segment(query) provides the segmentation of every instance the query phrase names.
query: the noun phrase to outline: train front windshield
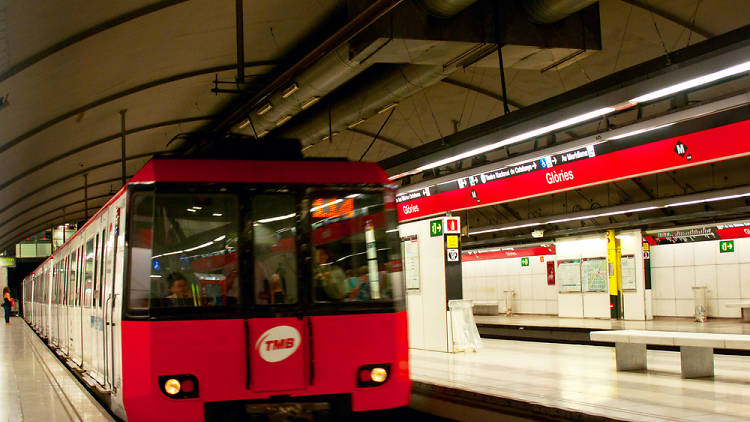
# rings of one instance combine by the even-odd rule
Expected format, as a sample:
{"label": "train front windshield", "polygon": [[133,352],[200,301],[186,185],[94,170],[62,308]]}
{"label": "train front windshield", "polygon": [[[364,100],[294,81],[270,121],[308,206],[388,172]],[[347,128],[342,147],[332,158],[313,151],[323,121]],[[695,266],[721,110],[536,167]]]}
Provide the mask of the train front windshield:
{"label": "train front windshield", "polygon": [[400,251],[395,210],[384,205],[384,191],[340,189],[319,190],[265,189],[229,186],[203,191],[193,188],[181,191],[174,188],[134,192],[129,225],[130,260],[129,265],[128,313],[132,316],[236,315],[248,310],[274,307],[278,310],[295,309],[303,304],[352,311],[359,307],[393,309],[403,297],[400,267]]}

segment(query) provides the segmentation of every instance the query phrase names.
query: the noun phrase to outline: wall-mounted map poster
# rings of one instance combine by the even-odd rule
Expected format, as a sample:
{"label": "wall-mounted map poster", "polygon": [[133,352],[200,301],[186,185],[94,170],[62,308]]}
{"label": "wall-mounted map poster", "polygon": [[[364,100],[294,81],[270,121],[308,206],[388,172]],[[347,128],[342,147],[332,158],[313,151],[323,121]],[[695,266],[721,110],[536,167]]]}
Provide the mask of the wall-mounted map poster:
{"label": "wall-mounted map poster", "polygon": [[607,291],[607,285],[608,275],[606,258],[587,258],[582,260],[581,265],[581,276],[582,290],[585,292],[596,292]]}
{"label": "wall-mounted map poster", "polygon": [[557,268],[555,276],[557,283],[558,283],[560,292],[581,292],[581,273],[580,269],[581,259],[576,259],[574,260],[557,260]]}
{"label": "wall-mounted map poster", "polygon": [[621,255],[621,274],[622,290],[636,290],[635,260],[634,255]]}

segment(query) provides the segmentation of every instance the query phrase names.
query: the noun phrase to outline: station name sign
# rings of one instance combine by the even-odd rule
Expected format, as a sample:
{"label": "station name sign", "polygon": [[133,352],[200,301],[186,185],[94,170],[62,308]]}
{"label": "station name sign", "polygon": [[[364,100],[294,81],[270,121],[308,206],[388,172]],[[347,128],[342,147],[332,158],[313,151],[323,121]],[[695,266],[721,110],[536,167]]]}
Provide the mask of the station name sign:
{"label": "station name sign", "polygon": [[403,221],[430,216],[452,210],[468,209],[526,198],[540,196],[635,177],[750,155],[750,119],[664,139],[655,139],[642,136],[607,141],[478,174],[417,190],[397,194],[397,208],[399,220]]}

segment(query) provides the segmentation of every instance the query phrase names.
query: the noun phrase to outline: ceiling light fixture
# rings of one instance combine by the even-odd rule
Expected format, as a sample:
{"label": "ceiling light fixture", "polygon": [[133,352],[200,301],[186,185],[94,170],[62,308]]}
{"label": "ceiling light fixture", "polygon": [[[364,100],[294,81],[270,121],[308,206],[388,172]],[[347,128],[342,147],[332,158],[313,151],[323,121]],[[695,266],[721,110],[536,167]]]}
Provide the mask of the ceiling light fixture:
{"label": "ceiling light fixture", "polygon": [[258,136],[256,137],[261,138],[268,134],[270,132],[267,130],[262,131],[259,135],[258,133]]}
{"label": "ceiling light fixture", "polygon": [[750,61],[748,61],[714,72],[679,83],[632,99],[630,102],[634,104],[646,102],[665,97],[675,93],[690,89],[698,86],[713,82],[718,80],[750,71]]}
{"label": "ceiling light fixture", "polygon": [[302,110],[305,110],[310,107],[316,103],[320,100],[320,97],[316,96],[312,97],[300,106]]}
{"label": "ceiling light fixture", "polygon": [[282,125],[293,117],[292,116],[290,113],[289,115],[287,115],[278,120],[275,125],[277,126],[277,127]]}
{"label": "ceiling light fixture", "polygon": [[286,99],[298,90],[299,90],[299,85],[295,82],[289,86],[285,89],[283,90],[281,94],[282,98]]}
{"label": "ceiling light fixture", "polygon": [[462,159],[467,158],[486,152],[508,145],[539,136],[543,134],[600,117],[616,110],[616,107],[606,107],[564,120],[534,130],[519,134],[501,141],[478,148],[419,167],[415,170],[391,177],[391,180],[399,178],[409,174],[413,174],[454,162]]}
{"label": "ceiling light fixture", "polygon": [[365,122],[365,119],[361,119],[359,120],[358,120],[349,124],[347,127],[348,129],[352,129],[360,124]]}
{"label": "ceiling light fixture", "polygon": [[659,129],[666,127],[671,126],[675,124],[675,122],[671,122],[673,123],[669,123],[662,125],[648,128],[640,129],[623,134],[611,137],[605,140],[615,140],[633,136]]}
{"label": "ceiling light fixture", "polygon": [[377,111],[378,114],[382,114],[398,106],[400,104],[397,102],[395,102],[389,105],[388,105]]}
{"label": "ceiling light fixture", "polygon": [[245,119],[239,126],[238,128],[241,129],[243,129],[250,124],[250,120],[249,119]]}
{"label": "ceiling light fixture", "polygon": [[256,112],[258,115],[262,115],[268,112],[269,111],[273,108],[271,104],[272,103],[266,103],[257,110]]}

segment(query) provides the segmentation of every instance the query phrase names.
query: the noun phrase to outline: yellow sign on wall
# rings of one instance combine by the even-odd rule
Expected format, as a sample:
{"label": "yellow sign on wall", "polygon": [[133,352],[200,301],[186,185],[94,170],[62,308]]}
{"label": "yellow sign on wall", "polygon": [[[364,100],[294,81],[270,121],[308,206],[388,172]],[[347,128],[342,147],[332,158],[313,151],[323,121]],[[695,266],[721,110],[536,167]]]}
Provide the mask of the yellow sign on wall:
{"label": "yellow sign on wall", "polygon": [[459,240],[459,239],[458,235],[447,235],[446,238],[446,247],[449,248],[458,248]]}

